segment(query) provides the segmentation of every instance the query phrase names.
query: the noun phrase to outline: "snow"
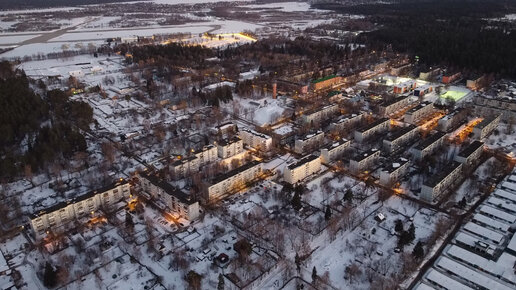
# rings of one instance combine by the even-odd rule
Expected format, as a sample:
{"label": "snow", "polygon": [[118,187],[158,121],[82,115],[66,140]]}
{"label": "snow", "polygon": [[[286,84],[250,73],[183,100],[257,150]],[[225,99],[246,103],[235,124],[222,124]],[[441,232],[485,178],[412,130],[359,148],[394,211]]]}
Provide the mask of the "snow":
{"label": "snow", "polygon": [[507,199],[513,202],[516,202],[516,194],[514,194],[505,190],[501,189],[496,189],[493,193],[493,195],[503,198]]}
{"label": "snow", "polygon": [[469,222],[463,227],[465,231],[466,230],[479,236],[494,242],[497,244],[499,244],[503,241],[504,237],[502,234],[478,225],[474,223],[470,222]]}
{"label": "snow", "polygon": [[484,205],[482,205],[479,211],[489,216],[495,217],[499,219],[503,220],[509,223],[513,223],[516,222],[516,216],[513,215],[497,209],[490,206]]}
{"label": "snow", "polygon": [[256,4],[243,6],[244,8],[261,9],[261,10],[266,9],[271,9],[278,10],[284,12],[308,12],[309,10],[314,11],[324,11],[326,10],[311,9],[310,4],[305,2],[283,2],[279,3]]}
{"label": "snow", "polygon": [[2,36],[2,34],[0,34],[0,45],[16,44],[24,41],[30,39],[40,36],[39,34],[28,34],[20,35],[6,36]]}
{"label": "snow", "polygon": [[425,275],[425,279],[434,283],[442,287],[447,289],[462,290],[473,290],[473,288],[471,288],[445,275],[434,269],[432,269]]}

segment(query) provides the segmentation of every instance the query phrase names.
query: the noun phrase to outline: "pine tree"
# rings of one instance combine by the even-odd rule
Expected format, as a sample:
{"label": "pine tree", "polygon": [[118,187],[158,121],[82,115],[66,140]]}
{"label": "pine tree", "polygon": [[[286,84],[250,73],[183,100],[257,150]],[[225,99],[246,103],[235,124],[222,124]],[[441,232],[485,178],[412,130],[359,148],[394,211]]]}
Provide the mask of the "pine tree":
{"label": "pine tree", "polygon": [[50,263],[47,262],[45,266],[45,270],[43,278],[43,284],[48,288],[52,288],[56,286],[57,284],[57,276],[56,272]]}
{"label": "pine tree", "polygon": [[327,221],[331,218],[332,214],[331,209],[329,206],[329,204],[326,208],[325,215],[325,220]]}
{"label": "pine tree", "polygon": [[317,271],[315,266],[314,265],[312,272],[312,281],[314,282],[316,281],[318,276],[317,275]]}
{"label": "pine tree", "polygon": [[217,290],[223,290],[225,285],[223,284],[225,284],[223,275],[221,274],[219,274],[218,279],[218,283]]}
{"label": "pine tree", "polygon": [[344,200],[348,202],[351,202],[353,197],[353,193],[352,193],[351,189],[348,189],[345,194],[344,196]]}
{"label": "pine tree", "polygon": [[294,209],[294,210],[298,211],[300,210],[302,206],[301,202],[301,198],[299,193],[300,192],[296,191],[291,201],[291,204]]}
{"label": "pine tree", "polygon": [[418,241],[414,248],[412,252],[412,254],[415,258],[419,260],[420,259],[424,257],[424,251],[423,246],[421,242],[422,241]]}
{"label": "pine tree", "polygon": [[400,232],[403,231],[403,224],[401,220],[399,219],[398,218],[395,222],[395,230],[396,232]]}
{"label": "pine tree", "polygon": [[412,223],[409,228],[408,231],[408,241],[410,242],[414,240],[415,238],[415,227],[413,223]]}

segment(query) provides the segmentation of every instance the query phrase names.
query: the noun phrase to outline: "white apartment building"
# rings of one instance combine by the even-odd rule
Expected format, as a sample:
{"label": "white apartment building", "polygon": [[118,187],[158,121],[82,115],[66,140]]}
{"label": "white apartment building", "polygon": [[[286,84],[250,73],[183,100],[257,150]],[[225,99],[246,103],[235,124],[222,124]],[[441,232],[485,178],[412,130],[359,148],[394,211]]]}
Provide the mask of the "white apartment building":
{"label": "white apartment building", "polygon": [[320,171],[321,167],[321,161],[319,157],[312,154],[307,156],[306,156],[297,161],[286,166],[284,170],[284,181],[290,184],[295,184],[311,175],[316,173]]}
{"label": "white apartment building", "polygon": [[407,173],[409,168],[410,164],[409,160],[404,158],[400,158],[388,166],[382,169],[380,173],[380,184],[387,186],[391,186]]}
{"label": "white apartment building", "polygon": [[341,139],[328,145],[321,149],[321,162],[327,164],[333,162],[343,155],[348,148],[350,147],[351,141],[345,139]]}
{"label": "white apartment building", "polygon": [[351,129],[362,121],[363,114],[362,113],[360,114],[351,114],[340,117],[337,121],[331,123],[330,125],[330,129],[334,131],[343,132],[343,131]]}
{"label": "white apartment building", "polygon": [[425,118],[429,116],[433,113],[434,113],[434,107],[432,103],[430,102],[423,102],[417,106],[407,111],[404,117],[404,122],[412,124],[415,124],[421,121]]}
{"label": "white apartment building", "polygon": [[263,151],[269,151],[272,147],[272,137],[269,136],[261,133],[259,133],[253,130],[245,128],[244,128],[239,131],[239,135],[245,145],[246,144],[253,148],[262,150]]}
{"label": "white apartment building", "polygon": [[218,154],[217,147],[213,145],[210,144],[205,146],[201,149],[197,151],[194,151],[194,155],[198,158],[199,158],[199,162],[200,166],[215,162],[217,160]]}
{"label": "white apartment building", "polygon": [[405,108],[411,104],[413,103],[412,97],[410,96],[401,96],[401,97],[393,99],[387,102],[384,102],[379,105],[379,116],[384,117],[386,117],[399,111]]}
{"label": "white apartment building", "polygon": [[213,135],[214,134],[220,134],[221,136],[225,136],[232,132],[236,132],[236,125],[232,122],[229,121],[221,124],[211,129]]}
{"label": "white apartment building", "polygon": [[225,159],[234,156],[243,152],[243,143],[242,139],[236,136],[232,137],[234,138],[229,139],[225,139],[217,143],[217,149],[218,155],[220,158]]}
{"label": "white apartment building", "polygon": [[362,153],[358,154],[350,160],[350,168],[351,172],[357,174],[365,170],[366,169],[368,169],[378,162],[380,155],[380,150],[374,148]]}
{"label": "white apartment building", "polygon": [[208,188],[207,192],[208,196],[207,198],[210,202],[216,200],[220,199],[223,195],[231,193],[245,187],[249,183],[253,181],[261,175],[262,173],[263,164],[258,161],[254,160],[242,166],[232,170],[224,174],[217,176],[211,183]]}
{"label": "white apartment building", "polygon": [[316,109],[306,113],[302,115],[302,121],[306,124],[318,123],[328,119],[339,112],[339,106],[336,104],[331,104],[320,108]]}
{"label": "white apartment building", "polygon": [[411,150],[412,155],[415,160],[421,160],[435,152],[438,149],[443,146],[446,134],[442,132],[437,132],[423,140],[416,146]]}
{"label": "white apartment building", "polygon": [[387,136],[383,141],[383,147],[386,152],[389,153],[395,152],[401,149],[408,144],[414,141],[419,135],[419,127],[413,125],[409,125],[409,126],[401,128]]}
{"label": "white apartment building", "polygon": [[200,159],[195,156],[190,156],[188,157],[182,158],[178,160],[176,160],[170,164],[169,169],[172,174],[174,179],[180,179],[193,173],[198,172],[201,164],[200,163]]}
{"label": "white apartment building", "polygon": [[393,87],[393,92],[396,94],[403,94],[411,91],[415,89],[417,85],[417,82],[413,80],[409,80],[398,84]]}
{"label": "white apartment building", "polygon": [[420,198],[424,201],[428,202],[432,202],[447,189],[461,179],[460,177],[462,173],[462,163],[454,161],[445,168],[445,169],[438,172],[432,176],[424,182],[421,188],[421,193]]}
{"label": "white apartment building", "polygon": [[455,156],[455,161],[456,161],[465,165],[469,165],[476,161],[478,161],[484,150],[484,143],[476,140],[472,142],[472,143],[462,150],[461,150],[457,156]]}
{"label": "white apartment building", "polygon": [[480,140],[484,140],[487,136],[488,137],[491,132],[497,127],[499,123],[501,118],[501,114],[496,114],[498,115],[494,115],[484,118],[478,125],[474,127],[473,132],[473,138]]}
{"label": "white apartment building", "polygon": [[465,108],[457,108],[442,118],[438,121],[439,130],[443,131],[444,132],[448,132],[452,130],[457,128],[460,124],[466,120],[468,115],[468,110]]}
{"label": "white apartment building", "polygon": [[130,185],[125,179],[120,179],[119,181],[103,188],[86,193],[68,201],[62,202],[33,214],[30,217],[30,223],[36,239],[42,238],[45,234],[51,231],[54,233],[63,231],[69,228],[78,226],[75,221],[81,218],[90,215],[94,215],[96,211],[102,208],[108,208],[130,196]]}
{"label": "white apartment building", "polygon": [[167,209],[171,211],[171,214],[191,221],[197,219],[200,214],[200,209],[198,201],[196,201],[189,195],[176,188],[154,173],[142,173],[140,176],[142,177],[141,182],[142,190],[149,194],[151,197],[160,201],[165,205]]}
{"label": "white apartment building", "polygon": [[324,132],[319,130],[318,132],[308,134],[301,138],[295,140],[294,152],[301,154],[306,153],[309,151],[313,151],[319,148],[319,147],[324,141]]}
{"label": "white apartment building", "polygon": [[373,136],[383,132],[385,132],[389,129],[390,125],[390,120],[387,118],[384,118],[377,120],[374,122],[356,130],[355,129],[354,135],[354,139],[358,142],[362,142],[368,139]]}

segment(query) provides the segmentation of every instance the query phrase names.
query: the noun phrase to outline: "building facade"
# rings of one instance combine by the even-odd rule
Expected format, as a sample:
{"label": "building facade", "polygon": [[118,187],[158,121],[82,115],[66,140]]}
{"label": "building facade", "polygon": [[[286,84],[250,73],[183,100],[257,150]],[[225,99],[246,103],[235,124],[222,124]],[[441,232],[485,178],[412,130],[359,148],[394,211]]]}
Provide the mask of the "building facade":
{"label": "building facade", "polygon": [[169,169],[172,174],[174,179],[180,179],[193,173],[195,173],[199,171],[200,165],[200,159],[195,156],[190,156],[188,157],[182,158],[178,160],[176,160],[170,164]]}
{"label": "building facade", "polygon": [[413,125],[409,125],[398,130],[394,132],[388,136],[383,141],[383,148],[387,153],[391,153],[399,150],[408,144],[414,141],[419,135],[419,127]]}
{"label": "building facade", "polygon": [[358,154],[350,160],[350,170],[355,174],[361,173],[363,171],[370,168],[375,164],[378,162],[380,155],[380,151],[374,148],[372,149],[360,154]]}
{"label": "building facade", "polygon": [[176,188],[154,173],[140,173],[141,179],[142,190],[149,194],[153,198],[163,203],[172,215],[186,219],[190,221],[197,219],[200,214],[199,202],[195,200],[189,195]]}
{"label": "building facade", "polygon": [[311,175],[316,173],[320,171],[321,167],[321,159],[317,156],[312,154],[302,158],[296,162],[290,164],[285,167],[284,172],[284,181],[290,184],[295,184]]}
{"label": "building facade", "polygon": [[412,124],[416,124],[421,121],[425,118],[429,116],[433,113],[434,113],[434,107],[432,103],[428,102],[423,102],[417,106],[407,111],[404,117],[404,122]]}
{"label": "building facade", "polygon": [[339,106],[336,104],[331,104],[326,106],[313,110],[302,115],[302,119],[303,123],[308,124],[319,123],[328,119],[339,112]]}
{"label": "building facade", "polygon": [[225,139],[217,143],[217,148],[218,156],[223,159],[228,158],[234,156],[243,152],[243,143],[242,139],[236,136],[232,137],[234,138],[229,139]]}
{"label": "building facade", "polygon": [[205,146],[201,149],[197,151],[194,151],[194,155],[198,158],[199,158],[199,162],[200,166],[201,166],[215,162],[217,159],[218,154],[217,147],[213,145],[210,144]]}
{"label": "building facade", "polygon": [[391,186],[401,179],[408,171],[410,164],[409,160],[404,158],[400,158],[388,166],[382,169],[380,173],[380,184],[387,186]]}
{"label": "building facade", "polygon": [[413,101],[411,96],[401,96],[401,97],[393,99],[387,102],[383,102],[383,103],[379,105],[379,115],[382,117],[386,117],[399,111],[405,108],[410,105]]}
{"label": "building facade", "polygon": [[79,196],[72,200],[62,202],[33,214],[30,217],[30,223],[36,239],[42,238],[46,233],[53,232],[62,232],[71,227],[76,227],[75,221],[81,218],[89,215],[94,216],[99,209],[111,207],[120,201],[130,196],[130,185],[126,180],[122,179],[117,182],[103,188],[98,189]]}
{"label": "building facade", "polygon": [[423,140],[416,146],[411,150],[412,155],[415,160],[422,160],[433,153],[438,149],[443,146],[446,134],[442,132],[437,132]]}
{"label": "building facade", "polygon": [[389,129],[390,125],[390,120],[387,118],[384,118],[377,120],[374,122],[356,130],[355,130],[354,134],[354,138],[357,142],[361,142],[365,141],[371,137],[380,133],[385,132]]}
{"label": "building facade", "polygon": [[350,129],[358,124],[360,124],[362,120],[363,114],[351,114],[343,116],[336,121],[330,124],[330,129],[334,131],[343,132]]}
{"label": "building facade", "polygon": [[493,130],[497,127],[499,123],[501,118],[501,117],[500,113],[496,115],[492,115],[483,119],[478,125],[474,127],[473,132],[473,138],[480,140],[483,140],[489,136]]}
{"label": "building facade", "polygon": [[407,93],[412,91],[416,88],[417,84],[417,82],[413,80],[409,80],[398,84],[393,87],[393,92],[396,94],[402,94]]}
{"label": "building facade", "polygon": [[455,161],[456,161],[465,165],[469,165],[474,163],[474,162],[478,161],[484,150],[484,143],[476,140],[459,152],[459,154],[455,156]]}
{"label": "building facade", "polygon": [[443,170],[438,172],[430,178],[426,180],[423,184],[421,188],[421,200],[428,202],[433,202],[435,198],[439,197],[444,191],[461,179],[462,169],[463,164],[458,162],[454,161]]}
{"label": "building facade", "polygon": [[246,144],[252,148],[259,149],[265,151],[269,151],[272,147],[272,137],[269,136],[255,131],[250,129],[244,128],[239,131],[239,135],[245,145]]}
{"label": "building facade", "polygon": [[438,121],[438,129],[444,132],[448,132],[457,128],[467,119],[469,110],[465,108],[457,108],[442,118]]}
{"label": "building facade", "polygon": [[232,170],[224,174],[218,176],[214,179],[212,181],[208,187],[207,192],[207,200],[210,202],[217,200],[223,197],[224,195],[232,193],[241,189],[245,187],[248,183],[253,181],[259,177],[262,173],[263,164],[258,161],[254,160],[242,166]]}
{"label": "building facade", "polygon": [[351,143],[351,141],[344,139],[342,139],[338,141],[330,144],[321,149],[321,162],[327,164],[328,164],[335,161],[342,156],[349,147]]}
{"label": "building facade", "polygon": [[322,131],[318,131],[315,133],[311,133],[306,135],[301,138],[296,140],[295,143],[294,151],[299,154],[301,154],[318,149],[321,144],[323,144],[324,140],[324,132]]}

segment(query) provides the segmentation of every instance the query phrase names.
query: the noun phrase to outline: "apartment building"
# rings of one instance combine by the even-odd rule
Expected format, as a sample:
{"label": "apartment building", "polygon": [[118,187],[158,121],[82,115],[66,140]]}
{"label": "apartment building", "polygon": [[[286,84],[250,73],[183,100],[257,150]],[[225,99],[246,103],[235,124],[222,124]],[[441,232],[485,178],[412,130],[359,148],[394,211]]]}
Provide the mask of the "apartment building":
{"label": "apartment building", "polygon": [[378,162],[380,155],[380,150],[374,148],[362,153],[358,154],[351,159],[350,162],[350,169],[353,173],[357,174],[367,169],[370,169],[374,164]]}
{"label": "apartment building", "polygon": [[501,118],[501,117],[500,113],[496,115],[492,115],[483,119],[478,125],[474,127],[473,132],[473,138],[480,140],[483,140],[489,136],[493,130],[497,127],[499,123]]}
{"label": "apartment building", "polygon": [[458,155],[454,157],[456,161],[465,165],[469,165],[475,163],[473,162],[478,161],[484,150],[484,143],[476,140],[470,144],[460,151]]}
{"label": "apartment building", "polygon": [[200,165],[200,159],[195,156],[191,156],[183,158],[176,160],[170,164],[169,169],[172,174],[174,179],[180,179],[191,174],[199,171]]}
{"label": "apartment building", "polygon": [[233,122],[229,121],[227,122],[225,122],[211,129],[213,135],[214,134],[220,134],[222,138],[223,137],[224,137],[231,133],[235,133],[237,129],[236,125]]}
{"label": "apartment building", "polygon": [[424,182],[421,188],[421,194],[420,198],[424,201],[428,202],[432,202],[438,197],[447,189],[449,188],[461,179],[462,169],[463,164],[455,161],[448,165],[442,170],[437,172],[429,178]]}
{"label": "apartment building", "polygon": [[411,150],[414,160],[422,160],[433,153],[438,149],[443,146],[446,134],[442,132],[437,132],[423,140],[416,146]]}
{"label": "apartment building", "polygon": [[234,156],[243,152],[243,142],[241,138],[236,136],[232,137],[234,138],[229,139],[225,139],[217,143],[217,148],[218,156],[223,159],[228,158]]}
{"label": "apartment building", "polygon": [[477,90],[483,87],[485,82],[486,82],[486,75],[476,75],[472,77],[468,79],[467,78],[466,87],[469,89],[473,90]]}
{"label": "apartment building", "polygon": [[105,187],[85,193],[73,199],[59,203],[30,215],[30,222],[35,238],[39,239],[51,231],[54,233],[63,231],[77,226],[77,220],[83,217],[94,215],[99,209],[108,208],[130,196],[130,185],[125,179],[121,179],[116,182]]}
{"label": "apartment building", "polygon": [[358,142],[362,142],[366,140],[375,135],[385,132],[389,129],[390,125],[390,120],[387,118],[381,118],[383,119],[379,119],[372,123],[355,130],[354,135],[354,139]]}
{"label": "apartment building", "polygon": [[349,147],[351,143],[351,141],[345,139],[341,139],[328,145],[321,149],[321,155],[320,155],[322,164],[323,163],[328,164],[335,161],[342,156]]}
{"label": "apartment building", "polygon": [[414,90],[414,96],[421,97],[434,91],[432,90],[434,89],[432,85],[426,84],[427,85],[420,86],[415,89]]}
{"label": "apartment building", "polygon": [[401,149],[408,144],[413,143],[419,135],[419,127],[413,125],[409,125],[389,134],[383,141],[383,147],[386,152],[389,153],[395,152]]}
{"label": "apartment building", "polygon": [[326,120],[331,118],[331,117],[339,112],[339,106],[336,104],[331,104],[320,108],[315,109],[305,113],[301,116],[303,123],[308,124],[319,123]]}
{"label": "apartment building", "polygon": [[153,198],[161,202],[169,210],[172,215],[192,221],[198,218],[200,214],[199,202],[189,195],[178,189],[158,176],[157,173],[149,172],[151,173],[144,172],[140,174],[142,190],[147,193]]}
{"label": "apartment building", "polygon": [[259,177],[262,173],[263,164],[258,161],[254,160],[246,164],[230,171],[224,174],[218,176],[213,179],[208,187],[207,192],[207,200],[210,202],[217,200],[224,196],[224,195],[232,193],[244,187],[249,183],[253,181]]}
{"label": "apartment building", "polygon": [[449,84],[457,80],[461,77],[461,72],[455,71],[447,71],[443,73],[442,79],[442,83],[445,84]]}
{"label": "apartment building", "polygon": [[379,115],[382,117],[386,117],[399,111],[405,108],[410,105],[413,101],[411,96],[402,96],[397,98],[396,98],[386,102],[381,103],[379,106]]}
{"label": "apartment building", "polygon": [[217,159],[218,154],[217,147],[213,145],[209,144],[210,145],[203,146],[202,149],[193,152],[193,155],[197,157],[199,160],[200,167],[201,166],[215,162]]}
{"label": "apartment building", "polygon": [[438,129],[444,132],[448,132],[453,130],[457,128],[463,123],[466,121],[468,114],[469,110],[465,108],[457,108],[442,118],[438,121]]}
{"label": "apartment building", "polygon": [[380,184],[387,186],[391,186],[401,179],[408,171],[410,164],[409,160],[404,158],[398,158],[395,162],[391,163],[380,171]]}
{"label": "apartment building", "polygon": [[253,148],[258,149],[265,151],[269,151],[272,147],[272,137],[269,136],[261,133],[259,133],[253,130],[245,128],[244,128],[239,131],[239,135],[243,142],[245,144]]}
{"label": "apartment building", "polygon": [[431,115],[434,111],[434,107],[432,103],[430,102],[423,102],[417,106],[407,111],[404,117],[404,122],[412,124],[416,124],[421,121],[425,118]]}
{"label": "apartment building", "polygon": [[431,80],[440,74],[441,70],[438,66],[437,68],[430,68],[429,70],[422,72],[420,72],[419,77],[420,80],[424,80],[427,81]]}
{"label": "apartment building", "polygon": [[299,139],[296,139],[295,142],[294,152],[301,154],[318,149],[321,144],[323,144],[324,140],[324,132],[319,130],[318,132],[308,134]]}
{"label": "apartment building", "polygon": [[314,80],[311,83],[311,87],[312,87],[314,91],[331,88],[332,87],[342,82],[342,77],[334,75],[329,75],[329,76]]}
{"label": "apartment building", "polygon": [[331,123],[330,125],[330,129],[334,131],[342,132],[351,128],[361,123],[363,116],[362,112],[361,114],[349,114],[341,117],[336,121]]}
{"label": "apartment building", "polygon": [[391,68],[390,73],[391,75],[395,76],[399,76],[405,74],[409,71],[412,66],[412,64],[401,64]]}
{"label": "apartment building", "polygon": [[414,80],[409,80],[398,84],[393,87],[393,92],[396,94],[402,94],[407,93],[412,91],[416,88],[417,84],[418,83]]}
{"label": "apartment building", "polygon": [[295,184],[311,175],[316,173],[320,171],[321,167],[321,159],[317,156],[312,154],[304,157],[297,161],[286,166],[284,170],[284,181],[290,184]]}

